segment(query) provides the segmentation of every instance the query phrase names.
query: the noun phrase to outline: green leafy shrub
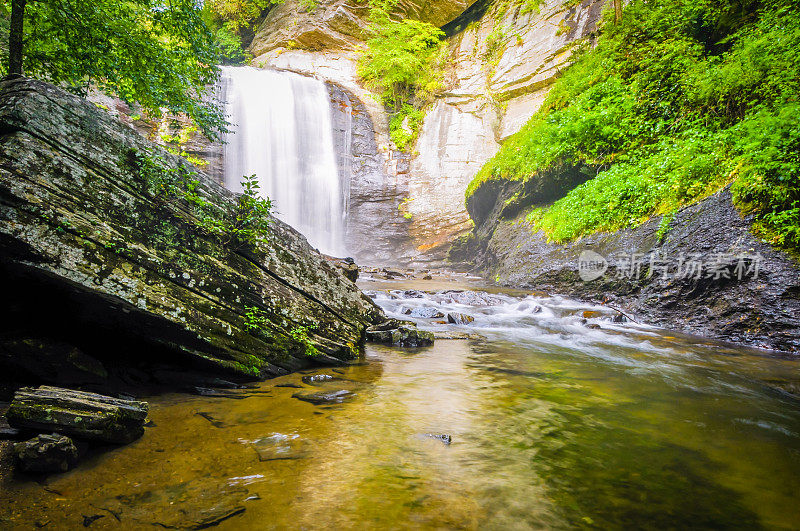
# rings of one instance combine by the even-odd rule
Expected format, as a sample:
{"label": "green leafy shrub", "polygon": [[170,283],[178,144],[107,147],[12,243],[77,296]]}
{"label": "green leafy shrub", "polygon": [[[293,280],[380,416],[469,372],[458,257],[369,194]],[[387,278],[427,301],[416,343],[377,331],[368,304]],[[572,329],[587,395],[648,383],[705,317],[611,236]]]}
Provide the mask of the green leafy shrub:
{"label": "green leafy shrub", "polygon": [[215,42],[219,50],[220,56],[220,61],[222,64],[239,65],[246,63],[252,58],[243,48],[242,39],[233,31],[227,25],[223,25],[215,31]]}
{"label": "green leafy shrub", "polygon": [[733,188],[734,196],[745,211],[754,214],[756,219],[754,226],[757,233],[774,245],[800,251],[800,103],[793,102],[781,107],[777,112],[762,111],[749,117],[737,127],[739,150],[740,176]]}
{"label": "green leafy shrub", "polygon": [[[208,87],[218,80],[217,52],[212,33],[206,24],[199,3],[194,0],[173,0],[166,2],[151,0],[121,1],[113,0],[24,1],[24,75],[48,81],[83,96],[95,89],[138,105],[154,119],[166,113],[188,115],[209,138],[215,139],[227,128],[223,112],[213,99],[205,97]],[[0,30],[4,42],[8,43],[10,0],[0,0],[0,10],[3,14]],[[9,47],[5,46],[0,49],[0,76],[5,75],[8,64]]]}
{"label": "green leafy shrub", "polygon": [[143,181],[145,192],[160,201],[170,203],[180,200],[184,201],[192,210],[196,226],[207,234],[216,238],[222,245],[235,249],[255,245],[264,241],[268,233],[272,218],[271,214],[272,204],[271,199],[260,197],[259,186],[256,175],[244,176],[241,184],[244,191],[238,195],[235,208],[231,210],[225,209],[208,201],[203,197],[197,173],[183,165],[171,166],[163,157],[147,152],[143,153],[134,150],[131,154],[131,163],[137,174]]}
{"label": "green leafy shrub", "polygon": [[415,108],[407,104],[403,104],[400,110],[393,115],[390,121],[390,131],[391,137],[398,149],[405,151],[411,148],[417,137],[425,115],[424,111]]}
{"label": "green leafy shrub", "polygon": [[316,329],[316,325],[306,326],[302,326],[298,325],[291,329],[290,332],[291,337],[303,347],[305,356],[316,357],[320,355],[321,353],[316,347],[308,335],[310,331]]}
{"label": "green leafy shrub", "polygon": [[415,140],[424,115],[422,110],[431,100],[433,95],[441,86],[442,70],[439,64],[441,60],[443,32],[433,25],[413,19],[393,20],[387,12],[396,4],[391,0],[387,2],[372,1],[369,30],[370,36],[360,57],[358,65],[358,74],[370,90],[378,94],[382,102],[392,114],[391,137],[399,149],[407,149]]}

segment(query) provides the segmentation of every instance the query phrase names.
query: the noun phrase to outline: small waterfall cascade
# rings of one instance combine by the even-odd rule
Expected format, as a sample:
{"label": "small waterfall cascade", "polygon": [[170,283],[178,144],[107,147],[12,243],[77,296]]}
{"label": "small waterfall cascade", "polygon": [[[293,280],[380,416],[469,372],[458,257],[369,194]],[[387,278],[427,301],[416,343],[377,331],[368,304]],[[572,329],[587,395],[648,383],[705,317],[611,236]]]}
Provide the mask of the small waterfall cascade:
{"label": "small waterfall cascade", "polygon": [[221,92],[231,130],[226,139],[224,158],[224,177],[226,187],[240,193],[242,176],[256,174],[262,194],[272,199],[277,216],[305,235],[311,244],[323,253],[339,256],[347,255],[344,243],[346,203],[349,186],[343,186],[340,173],[341,162],[337,160],[334,148],[331,102],[327,87],[321,81],[293,73],[244,67],[223,67]]}

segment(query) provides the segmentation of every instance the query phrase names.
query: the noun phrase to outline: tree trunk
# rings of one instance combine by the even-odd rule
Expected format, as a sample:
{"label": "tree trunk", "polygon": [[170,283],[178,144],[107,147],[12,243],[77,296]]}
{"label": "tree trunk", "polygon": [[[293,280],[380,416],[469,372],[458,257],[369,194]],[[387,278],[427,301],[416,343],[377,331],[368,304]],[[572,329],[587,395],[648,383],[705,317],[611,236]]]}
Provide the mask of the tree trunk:
{"label": "tree trunk", "polygon": [[614,10],[614,19],[616,23],[619,23],[621,19],[622,15],[622,0],[613,0]]}
{"label": "tree trunk", "polygon": [[24,15],[26,0],[12,0],[11,11],[9,37],[9,66],[8,73],[23,75],[23,37]]}

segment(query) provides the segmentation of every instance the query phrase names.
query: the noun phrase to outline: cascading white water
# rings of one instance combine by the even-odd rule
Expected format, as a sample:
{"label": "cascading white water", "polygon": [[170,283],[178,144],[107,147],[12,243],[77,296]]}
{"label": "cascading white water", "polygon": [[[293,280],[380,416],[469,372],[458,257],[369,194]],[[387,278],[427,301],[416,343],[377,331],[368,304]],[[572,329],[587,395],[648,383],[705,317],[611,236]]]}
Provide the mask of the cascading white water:
{"label": "cascading white water", "polygon": [[225,149],[225,184],[230,190],[241,191],[240,183],[242,176],[256,174],[263,194],[272,199],[278,217],[304,234],[312,245],[324,253],[340,256],[347,255],[343,240],[345,205],[334,149],[329,93],[324,83],[315,79],[291,73],[243,67],[223,67],[222,90],[228,119],[232,124],[231,133],[227,135]]}

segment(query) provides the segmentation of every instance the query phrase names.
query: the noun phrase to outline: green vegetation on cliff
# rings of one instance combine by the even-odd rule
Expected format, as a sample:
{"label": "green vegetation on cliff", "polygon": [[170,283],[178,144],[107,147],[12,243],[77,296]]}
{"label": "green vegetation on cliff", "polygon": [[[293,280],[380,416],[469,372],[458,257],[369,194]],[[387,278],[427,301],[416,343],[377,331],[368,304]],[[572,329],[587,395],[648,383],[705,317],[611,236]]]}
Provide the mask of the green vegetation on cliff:
{"label": "green vegetation on cliff", "polygon": [[[279,4],[283,4],[286,0],[208,0],[203,3],[203,19],[212,32],[220,53],[221,62],[225,64],[242,64],[248,62],[252,57],[245,49],[252,39],[255,27],[262,21],[271,8]],[[317,0],[300,0],[301,5],[308,11],[313,11],[317,5]]]}
{"label": "green vegetation on cliff", "polygon": [[391,111],[390,130],[392,139],[400,150],[408,150],[415,140],[424,117],[423,108],[430,103],[432,96],[441,86],[442,69],[438,66],[441,58],[443,32],[432,24],[412,19],[395,19],[390,16],[391,10],[397,2],[393,0],[372,0],[370,4],[370,36],[359,62],[358,73],[370,89],[378,94],[382,103]]}
{"label": "green vegetation on cliff", "polygon": [[467,190],[467,199],[487,180],[558,180],[561,176],[583,173],[586,181],[549,207],[534,209],[527,218],[553,240],[564,241],[588,233],[636,225],[654,214],[669,214],[732,183],[735,200],[744,211],[755,214],[754,230],[773,244],[800,250],[800,60],[800,13],[790,0],[700,0],[635,0],[628,5],[620,24],[606,23],[595,47],[580,50],[575,64],[557,81],[541,110],[481,170]]}

